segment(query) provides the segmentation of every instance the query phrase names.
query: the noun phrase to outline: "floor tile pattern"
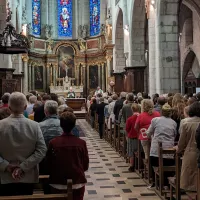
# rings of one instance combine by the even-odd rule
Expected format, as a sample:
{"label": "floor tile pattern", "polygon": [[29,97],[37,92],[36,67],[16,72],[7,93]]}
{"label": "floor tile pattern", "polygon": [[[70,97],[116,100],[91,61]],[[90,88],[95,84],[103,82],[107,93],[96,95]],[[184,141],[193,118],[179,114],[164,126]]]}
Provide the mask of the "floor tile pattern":
{"label": "floor tile pattern", "polygon": [[78,120],[78,125],[84,130],[86,137],[82,138],[87,142],[87,144],[90,160],[90,167],[86,175],[88,183],[87,184],[85,194],[85,200],[121,200],[160,200],[153,191],[147,190],[147,187],[143,180],[139,178],[137,174],[128,172],[128,166],[122,158],[112,149],[108,143],[100,139],[96,131],[92,130],[85,120]]}

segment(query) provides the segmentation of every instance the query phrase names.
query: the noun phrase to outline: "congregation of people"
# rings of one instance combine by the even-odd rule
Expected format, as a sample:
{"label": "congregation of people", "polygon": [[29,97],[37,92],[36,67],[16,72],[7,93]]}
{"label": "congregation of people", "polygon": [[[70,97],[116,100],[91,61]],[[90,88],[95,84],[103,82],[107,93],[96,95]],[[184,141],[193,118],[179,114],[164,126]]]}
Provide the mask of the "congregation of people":
{"label": "congregation of people", "polygon": [[59,97],[55,94],[49,94],[38,95],[36,91],[31,91],[26,97],[24,94],[17,92],[11,93],[13,94],[5,93],[2,97],[2,104],[0,108],[0,196],[32,195],[34,191],[34,184],[38,183],[39,179],[39,175],[48,175],[49,177],[48,184],[45,184],[43,189],[45,194],[51,194],[66,193],[68,180],[72,180],[73,196],[73,200],[80,200],[84,198],[85,186],[87,181],[84,172],[88,170],[89,164],[89,159],[87,147],[85,141],[79,138],[79,130],[76,124],[76,117],[72,108],[68,107],[63,97]]}
{"label": "congregation of people", "polygon": [[[102,129],[104,123],[108,130],[113,129],[112,124],[116,123],[120,126],[123,133],[126,137],[127,147],[127,157],[129,158],[130,166],[128,170],[131,172],[135,172],[134,154],[138,149],[138,141],[140,142],[141,148],[145,162],[150,162],[152,179],[148,189],[155,189],[155,173],[153,168],[159,166],[159,156],[158,147],[161,142],[164,149],[173,149],[182,154],[182,162],[180,180],[180,188],[186,191],[197,192],[197,176],[198,166],[200,169],[200,115],[200,93],[184,95],[171,93],[162,95],[155,94],[151,97],[145,93],[140,93],[136,94],[134,91],[131,93],[122,92],[119,94],[108,95],[107,93],[102,93],[88,97],[87,104],[91,119],[91,125],[93,129],[94,127],[95,116],[98,116],[99,130],[98,130],[100,138],[104,138],[105,130]],[[163,166],[171,166],[175,165],[175,159],[174,155],[167,155],[163,155]],[[164,178],[164,185],[168,187],[168,176],[174,176],[174,173],[168,173]]]}

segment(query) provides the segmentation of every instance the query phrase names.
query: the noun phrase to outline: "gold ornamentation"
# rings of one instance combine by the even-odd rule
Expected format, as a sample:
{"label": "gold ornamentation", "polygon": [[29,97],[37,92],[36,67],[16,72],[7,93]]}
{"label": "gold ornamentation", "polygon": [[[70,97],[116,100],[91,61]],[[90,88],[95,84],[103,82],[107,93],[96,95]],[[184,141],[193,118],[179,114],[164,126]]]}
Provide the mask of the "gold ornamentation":
{"label": "gold ornamentation", "polygon": [[145,0],[145,6],[147,15],[147,19],[149,19],[150,15],[150,0]]}
{"label": "gold ornamentation", "polygon": [[23,61],[24,62],[28,62],[29,58],[27,54],[23,55],[21,57]]}
{"label": "gold ornamentation", "polygon": [[86,51],[87,49],[87,41],[81,38],[79,38],[78,41],[79,47],[81,51]]}

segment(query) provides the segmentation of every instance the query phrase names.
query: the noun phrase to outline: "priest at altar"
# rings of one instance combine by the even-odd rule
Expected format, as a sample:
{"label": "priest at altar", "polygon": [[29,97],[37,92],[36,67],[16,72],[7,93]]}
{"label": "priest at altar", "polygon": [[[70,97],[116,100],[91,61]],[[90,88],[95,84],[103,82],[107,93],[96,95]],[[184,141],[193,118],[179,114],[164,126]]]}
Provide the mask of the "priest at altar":
{"label": "priest at altar", "polygon": [[103,95],[103,90],[100,90],[102,89],[98,86],[96,91],[95,92],[95,96],[97,96],[99,94]]}
{"label": "priest at altar", "polygon": [[67,94],[67,98],[76,98],[76,96],[75,92],[74,92],[72,87],[70,87],[70,89],[68,93]]}

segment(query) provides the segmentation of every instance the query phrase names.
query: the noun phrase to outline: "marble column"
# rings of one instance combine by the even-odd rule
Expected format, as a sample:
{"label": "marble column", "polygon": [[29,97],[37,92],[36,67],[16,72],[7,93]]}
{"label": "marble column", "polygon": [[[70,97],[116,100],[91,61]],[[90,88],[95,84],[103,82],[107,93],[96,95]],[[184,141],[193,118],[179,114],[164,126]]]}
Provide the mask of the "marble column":
{"label": "marble column", "polygon": [[102,65],[98,64],[98,86],[102,87],[101,86],[101,66]]}
{"label": "marble column", "polygon": [[46,70],[44,69],[46,69],[44,65],[43,66],[43,89],[45,92],[46,88]]}
{"label": "marble column", "polygon": [[102,90],[105,91],[105,66],[103,62],[102,65]]}
{"label": "marble column", "polygon": [[28,90],[31,91],[32,87],[32,73],[31,69],[32,67],[30,63],[29,62],[28,69]]}
{"label": "marble column", "polygon": [[82,64],[80,70],[81,68],[81,87],[83,84],[83,67]]}
{"label": "marble column", "polygon": [[106,56],[106,62],[107,66],[106,75],[106,91],[108,88],[108,83],[109,85],[108,81],[108,77],[112,76],[111,75],[111,62],[112,56]]}
{"label": "marble column", "polygon": [[49,90],[50,82],[50,64],[47,64],[47,70],[46,68],[47,72],[47,90]]}
{"label": "marble column", "polygon": [[90,82],[90,78],[89,73],[90,66],[88,64],[87,69],[87,86],[88,92],[90,87],[89,86]]}
{"label": "marble column", "polygon": [[29,60],[28,55],[24,55],[23,57],[22,55],[23,65],[24,76],[23,81],[23,90],[22,90],[24,94],[27,94],[28,92],[28,58]]}
{"label": "marble column", "polygon": [[75,66],[76,72],[75,71],[76,83],[77,87],[79,84],[79,65],[77,65]]}
{"label": "marble column", "polygon": [[35,66],[32,66],[32,90],[36,89],[35,88]]}

